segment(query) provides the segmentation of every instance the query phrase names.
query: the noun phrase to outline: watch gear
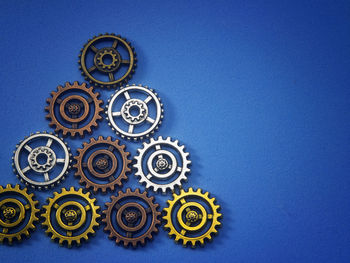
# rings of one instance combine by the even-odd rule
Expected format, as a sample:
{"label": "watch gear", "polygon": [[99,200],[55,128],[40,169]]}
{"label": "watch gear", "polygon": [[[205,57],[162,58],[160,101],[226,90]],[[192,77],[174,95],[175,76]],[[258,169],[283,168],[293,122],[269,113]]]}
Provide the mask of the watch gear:
{"label": "watch gear", "polygon": [[[132,76],[135,71],[136,65],[136,54],[133,47],[131,45],[127,40],[119,35],[105,33],[104,35],[101,34],[90,39],[84,46],[79,55],[80,60],[79,61],[81,72],[90,83],[93,83],[97,86],[111,88],[115,88],[127,83],[127,82]],[[126,57],[121,54],[127,54],[127,57]],[[91,55],[91,59],[88,59],[89,55]]]}
{"label": "watch gear", "polygon": [[17,183],[14,188],[9,183],[6,188],[0,187],[0,244],[5,240],[11,245],[14,239],[21,241],[23,236],[28,237],[30,236],[30,231],[33,231],[35,228],[35,223],[39,220],[37,216],[39,211],[40,211],[37,207],[38,201],[34,200],[34,194],[30,194],[27,192],[27,188],[21,189]]}
{"label": "watch gear", "polygon": [[168,230],[170,237],[175,236],[175,242],[182,240],[183,246],[187,246],[188,242],[192,247],[196,247],[196,244],[204,245],[205,240],[212,240],[212,235],[217,233],[217,227],[222,226],[218,219],[222,216],[219,212],[220,206],[215,204],[215,198],[210,198],[208,192],[202,193],[201,189],[194,191],[191,187],[187,192],[181,189],[180,194],[173,194],[173,200],[167,200],[168,207],[163,209],[164,214],[163,218],[165,222],[164,228]]}
{"label": "watch gear", "polygon": [[158,210],[160,204],[154,203],[154,197],[148,197],[147,192],[140,192],[139,188],[132,192],[129,187],[125,192],[119,191],[117,196],[112,196],[111,201],[105,204],[107,208],[103,213],[105,217],[101,220],[107,225],[104,230],[109,233],[109,238],[114,239],[118,245],[121,241],[125,247],[131,245],[136,248],[138,244],[145,245],[146,239],[152,240],[153,234],[158,232],[158,228],[161,223],[159,218],[161,214]]}
{"label": "watch gear", "polygon": [[89,144],[88,142],[83,143],[83,148],[76,150],[78,151],[78,155],[74,157],[77,163],[73,166],[76,170],[75,176],[80,177],[80,184],[85,184],[86,189],[92,189],[95,193],[99,190],[106,193],[107,189],[114,191],[116,186],[122,187],[123,181],[128,179],[127,174],[132,170],[129,166],[131,162],[128,158],[130,153],[124,151],[126,145],[119,145],[119,140],[112,140],[111,136],[105,139],[100,135],[97,140],[91,137]]}
{"label": "watch gear", "polygon": [[64,141],[55,134],[43,132],[38,132],[27,137],[18,144],[16,146],[16,150],[14,151],[13,162],[14,172],[23,184],[41,190],[53,187],[61,182],[65,177],[70,167],[71,159],[70,149]]}
{"label": "watch gear", "polygon": [[96,198],[90,198],[90,192],[84,193],[82,189],[75,190],[73,186],[69,190],[62,188],[60,193],[55,192],[53,197],[47,199],[48,205],[43,206],[44,211],[41,216],[45,221],[41,224],[47,228],[46,234],[51,235],[51,240],[58,240],[60,245],[68,245],[69,248],[75,243],[77,246],[81,245],[81,240],[87,241],[90,235],[95,235],[95,228],[100,225],[97,221],[100,216],[98,212],[100,207],[95,204]]}
{"label": "watch gear", "polygon": [[[117,134],[126,139],[135,141],[147,138],[157,130],[163,119],[163,105],[160,101],[160,99],[154,91],[146,86],[136,85],[128,85],[115,92],[108,101],[108,104],[106,108],[106,112],[108,123]],[[156,111],[151,113],[149,109],[150,107],[154,107]]]}
{"label": "watch gear", "polygon": [[180,187],[183,181],[187,181],[187,175],[190,171],[189,167],[192,161],[188,160],[189,153],[185,152],[185,148],[184,145],[180,146],[178,140],[173,141],[170,137],[163,139],[160,135],[156,141],[153,137],[148,143],[144,142],[142,148],[138,149],[138,154],[135,158],[135,164],[133,165],[136,170],[135,175],[139,178],[139,182],[145,185],[147,189],[151,188],[156,192],[159,190],[166,194],[167,189],[174,191],[175,187]]}
{"label": "watch gear", "polygon": [[[58,85],[57,91],[51,92],[52,98],[47,99],[48,106],[44,107],[48,113],[45,117],[50,120],[50,127],[55,127],[55,132],[57,133],[62,132],[63,136],[67,136],[69,133],[72,138],[78,134],[82,137],[87,133],[92,133],[92,128],[98,126],[97,122],[102,120],[102,116],[103,108],[101,108],[103,101],[98,99],[100,95],[99,93],[93,91],[93,87],[87,88],[85,83],[79,84],[76,80],[73,85],[68,82],[67,81],[64,87]],[[89,113],[93,111],[93,115]]]}

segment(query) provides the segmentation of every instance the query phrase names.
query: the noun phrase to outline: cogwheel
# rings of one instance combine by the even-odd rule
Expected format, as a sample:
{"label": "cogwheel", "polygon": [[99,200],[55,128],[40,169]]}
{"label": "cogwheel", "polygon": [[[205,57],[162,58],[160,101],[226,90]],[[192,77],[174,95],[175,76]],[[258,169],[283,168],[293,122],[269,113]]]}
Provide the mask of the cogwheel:
{"label": "cogwheel", "polygon": [[[90,39],[84,46],[79,55],[79,59],[78,63],[80,64],[79,68],[86,79],[91,83],[93,83],[97,86],[111,88],[116,88],[127,83],[135,71],[137,58],[134,49],[128,41],[119,35],[105,33],[104,35],[101,34]],[[106,45],[109,41],[111,46],[106,46],[98,49],[96,44],[104,43]],[[92,54],[93,60],[89,61],[87,58],[87,54]],[[126,51],[127,57],[122,56],[121,50]],[[101,73],[106,76],[101,76]]]}
{"label": "cogwheel", "polygon": [[[198,243],[203,247],[205,240],[212,240],[212,234],[217,234],[217,227],[221,226],[219,219],[223,214],[218,213],[220,206],[215,204],[215,198],[209,198],[209,193],[207,192],[203,194],[201,189],[195,191],[191,188],[186,192],[181,188],[180,195],[173,193],[173,200],[167,200],[168,207],[163,209],[164,214],[163,218],[165,222],[164,228],[168,230],[170,237],[175,236],[175,242],[182,240],[183,246],[187,246],[187,242],[191,244],[194,249]],[[176,216],[175,221],[172,219]],[[206,210],[205,206],[209,207]]]}
{"label": "cogwheel", "polygon": [[37,207],[38,201],[34,200],[34,194],[30,194],[27,192],[27,188],[21,189],[17,183],[13,188],[9,183],[6,188],[0,187],[0,244],[5,240],[11,245],[14,239],[21,241],[23,236],[28,237],[30,236],[30,231],[33,231],[35,228],[35,223],[39,220],[37,216],[38,212],[40,211]]}
{"label": "cogwheel", "polygon": [[41,224],[47,228],[46,234],[51,235],[52,240],[58,240],[60,245],[67,245],[72,248],[72,244],[81,245],[81,239],[87,241],[90,235],[95,235],[95,230],[94,228],[99,226],[97,219],[101,216],[98,212],[100,207],[94,204],[96,200],[95,198],[91,199],[89,192],[84,193],[82,189],[75,190],[73,186],[69,190],[62,188],[60,193],[54,192],[54,196],[52,198],[48,198],[48,205],[43,205],[44,212],[40,215],[45,221]]}
{"label": "cogwheel", "polygon": [[[134,85],[126,85],[125,87],[121,87],[120,90],[115,92],[108,101],[108,105],[106,107],[106,112],[108,124],[116,134],[127,140],[133,140],[135,141],[144,139],[150,137],[159,127],[162,122],[163,116],[163,106],[157,93],[145,86],[132,84]],[[156,112],[149,113],[149,108],[153,103],[156,110]],[[140,99],[142,95],[145,99]],[[119,109],[119,104],[123,105]],[[133,108],[137,112],[132,112]],[[127,131],[124,126],[127,125]],[[137,97],[131,98],[132,95]]]}
{"label": "cogwheel", "polygon": [[[89,143],[83,143],[83,148],[77,150],[79,155],[74,157],[77,163],[73,166],[76,170],[75,176],[80,177],[80,184],[85,184],[86,189],[90,189],[92,188],[95,193],[99,190],[105,193],[107,189],[114,191],[116,184],[120,187],[123,185],[122,180],[127,180],[128,178],[126,174],[132,170],[128,165],[132,162],[128,158],[130,153],[124,151],[126,145],[119,145],[119,140],[114,140],[114,142],[110,136],[105,139],[100,135],[97,139],[91,138]],[[121,161],[118,166],[118,155]],[[105,182],[100,182],[104,180]],[[121,168],[118,167],[121,165]],[[98,149],[94,148],[98,147]]]}
{"label": "cogwheel", "polygon": [[[151,188],[156,192],[160,189],[164,194],[168,189],[174,191],[175,187],[181,187],[182,181],[187,181],[187,175],[190,171],[190,167],[191,161],[187,159],[189,155],[185,150],[184,145],[180,146],[178,140],[173,141],[170,137],[163,139],[160,135],[157,140],[151,138],[149,143],[143,143],[143,148],[138,149],[138,154],[135,158],[135,164],[133,165],[136,170],[135,175],[139,178],[139,182],[145,185],[147,189]],[[143,160],[147,157],[147,160]]]}
{"label": "cogwheel", "polygon": [[[55,132],[57,133],[62,132],[63,136],[70,134],[71,137],[75,137],[78,133],[82,137],[84,137],[85,133],[92,133],[92,128],[98,126],[97,122],[102,120],[101,112],[102,114],[104,108],[100,108],[104,101],[98,99],[100,95],[99,93],[93,91],[93,87],[87,88],[85,83],[79,84],[76,80],[72,85],[67,81],[64,87],[58,85],[57,92],[51,92],[52,98],[47,99],[48,106],[44,107],[48,113],[45,117],[50,120],[50,127],[55,127]],[[89,121],[89,112],[94,108],[94,112]],[[78,128],[80,124],[82,127]]]}
{"label": "cogwheel", "polygon": [[[16,145],[16,149],[12,158],[13,162],[13,171],[23,184],[41,190],[46,190],[53,187],[61,182],[65,177],[67,175],[70,168],[71,160],[71,156],[70,149],[64,141],[56,135],[52,133],[49,133],[45,132],[37,132],[27,137],[18,144]],[[42,143],[38,147],[38,142]]]}
{"label": "cogwheel", "polygon": [[[160,213],[158,210],[159,204],[153,202],[155,197],[148,197],[147,192],[140,193],[139,188],[132,192],[129,187],[125,192],[119,191],[117,196],[111,196],[111,202],[105,204],[107,209],[102,212],[106,216],[102,220],[107,226],[103,229],[109,233],[109,238],[115,240],[118,245],[121,241],[126,248],[130,243],[133,247],[137,247],[138,244],[145,245],[146,239],[152,240],[153,234],[158,232],[158,228],[161,223],[159,219]],[[150,217],[151,220],[146,219]]]}

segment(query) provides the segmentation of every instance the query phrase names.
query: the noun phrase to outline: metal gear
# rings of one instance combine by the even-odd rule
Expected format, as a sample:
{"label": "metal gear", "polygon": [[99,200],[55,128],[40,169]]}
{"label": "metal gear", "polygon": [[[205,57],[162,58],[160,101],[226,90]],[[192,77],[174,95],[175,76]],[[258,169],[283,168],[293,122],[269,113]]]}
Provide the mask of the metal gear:
{"label": "metal gear", "polygon": [[[79,62],[81,72],[90,83],[93,83],[97,86],[111,88],[115,88],[127,83],[127,82],[132,76],[135,71],[136,65],[136,54],[133,47],[131,45],[127,40],[119,35],[111,34],[105,33],[107,34],[95,36],[85,44],[79,55]],[[93,53],[93,64],[88,64],[87,53]],[[111,46],[99,48],[101,42],[111,42]],[[128,58],[123,58],[119,48],[123,49],[128,53]],[[95,75],[96,71],[108,76],[108,81],[99,75]],[[121,69],[124,67],[124,71]]]}
{"label": "metal gear", "polygon": [[23,236],[28,237],[30,236],[30,231],[35,230],[35,223],[39,220],[37,216],[38,212],[40,211],[37,207],[38,201],[34,200],[34,194],[30,194],[27,192],[27,188],[21,189],[17,183],[14,188],[9,183],[6,188],[0,187],[0,244],[5,240],[11,245],[14,239],[21,241]]}
{"label": "metal gear", "polygon": [[[106,112],[108,123],[116,133],[118,135],[129,140],[133,140],[135,141],[147,138],[159,128],[163,118],[163,104],[161,103],[157,93],[145,86],[132,84],[134,85],[127,85],[114,93],[108,101],[108,105],[106,107]],[[152,102],[155,106],[156,112],[151,116],[148,104]],[[141,131],[134,132],[135,128],[140,128],[141,125],[146,128]],[[138,97],[132,98],[131,97],[130,93],[134,93]],[[132,109],[137,110],[136,114],[132,114]],[[128,126],[128,130],[123,129],[126,124]],[[119,102],[123,103],[120,109],[119,107]],[[145,97],[142,100],[140,97],[141,96]],[[114,108],[118,106],[118,110]]]}
{"label": "metal gear", "polygon": [[52,240],[58,240],[60,245],[66,244],[69,248],[75,243],[77,246],[81,245],[81,240],[87,241],[90,235],[95,235],[95,228],[99,226],[97,220],[100,216],[98,211],[100,207],[95,205],[96,198],[90,198],[90,192],[84,193],[82,189],[75,190],[73,186],[68,190],[62,187],[61,193],[55,192],[53,197],[47,199],[48,205],[43,205],[44,212],[40,215],[45,221],[41,224],[47,228],[46,234],[51,235]]}
{"label": "metal gear", "polygon": [[[51,92],[52,98],[47,99],[48,106],[44,107],[48,113],[45,117],[50,120],[50,127],[55,127],[55,132],[57,133],[62,132],[63,136],[67,136],[69,133],[72,138],[78,134],[83,138],[85,133],[92,133],[92,128],[98,126],[97,122],[102,120],[101,112],[102,114],[104,108],[100,108],[104,101],[98,99],[100,95],[99,93],[93,91],[93,87],[87,88],[85,83],[79,84],[76,80],[73,85],[68,82],[66,82],[64,87],[60,86],[57,87],[57,92]],[[92,108],[94,108],[94,112],[89,121],[89,114]],[[84,125],[79,128],[78,125]]]}
{"label": "metal gear", "polygon": [[[13,171],[23,184],[41,190],[53,187],[61,182],[65,177],[67,175],[70,168],[71,160],[71,156],[70,149],[64,141],[55,134],[43,132],[38,132],[27,137],[18,144],[16,145],[16,149],[12,158],[13,162]],[[61,166],[59,173],[55,173],[54,167]],[[43,181],[39,180],[38,174],[42,175]],[[55,176],[52,178],[49,176]]]}
{"label": "metal gear", "polygon": [[[130,243],[133,247],[137,247],[138,244],[145,245],[146,239],[152,240],[153,234],[158,232],[158,228],[162,222],[158,219],[161,214],[158,210],[160,204],[154,203],[154,197],[148,197],[147,192],[140,192],[139,188],[132,192],[129,187],[125,192],[119,191],[117,196],[111,196],[111,202],[107,202],[106,205],[107,209],[102,212],[105,216],[102,220],[107,226],[103,229],[109,233],[109,238],[114,239],[114,237],[117,244],[122,243],[126,248]],[[146,229],[147,222],[150,222],[148,227]],[[151,220],[147,220],[147,216],[151,218]]]}
{"label": "metal gear", "polygon": [[187,175],[190,171],[189,165],[192,163],[188,159],[189,153],[185,152],[185,146],[180,146],[178,140],[173,141],[170,137],[163,139],[160,135],[157,140],[151,138],[149,143],[143,143],[143,148],[138,149],[138,155],[134,157],[135,161],[134,167],[136,171],[135,175],[139,178],[139,182],[145,185],[147,189],[152,188],[156,193],[159,189],[164,193],[166,193],[167,189],[174,191],[175,187],[181,187],[182,181],[187,181]]}
{"label": "metal gear", "polygon": [[[196,247],[196,244],[204,245],[205,240],[212,240],[212,234],[217,234],[217,227],[222,226],[218,219],[223,215],[219,213],[220,206],[215,204],[215,198],[210,198],[208,192],[202,193],[201,189],[194,191],[191,187],[187,192],[181,188],[180,194],[173,194],[173,200],[167,200],[168,207],[163,209],[164,214],[163,219],[165,222],[164,228],[168,230],[170,237],[175,236],[175,242],[182,240],[183,246],[187,246],[187,243],[190,243],[192,247]],[[205,206],[209,207],[206,210]]]}
{"label": "metal gear", "polygon": [[[132,161],[128,159],[130,153],[124,151],[126,145],[119,145],[119,140],[112,140],[111,136],[105,139],[100,135],[97,140],[91,137],[89,144],[88,142],[83,143],[83,148],[76,150],[78,151],[78,155],[74,157],[77,163],[73,166],[76,170],[75,176],[80,177],[80,184],[85,184],[86,189],[90,189],[92,188],[95,193],[99,190],[105,193],[107,189],[114,191],[116,185],[121,187],[123,183],[122,181],[128,179],[127,175],[125,175],[131,171],[129,165]],[[122,161],[118,166],[118,156]],[[121,168],[117,167],[121,164]],[[118,176],[114,176],[118,173]],[[94,181],[98,180],[98,182]]]}

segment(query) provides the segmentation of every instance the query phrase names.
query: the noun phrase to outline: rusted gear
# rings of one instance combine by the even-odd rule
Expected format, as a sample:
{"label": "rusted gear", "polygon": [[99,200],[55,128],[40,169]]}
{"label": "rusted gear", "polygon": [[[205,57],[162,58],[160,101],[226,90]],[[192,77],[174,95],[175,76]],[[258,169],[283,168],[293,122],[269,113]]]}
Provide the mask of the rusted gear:
{"label": "rusted gear", "polygon": [[[119,35],[111,34],[105,33],[107,34],[95,36],[85,44],[79,55],[80,60],[79,61],[81,72],[90,83],[93,83],[97,86],[111,88],[115,88],[127,83],[135,71],[136,65],[136,54],[133,47],[131,45],[127,40]],[[128,55],[128,58],[122,57],[120,49],[124,49]],[[88,62],[87,55],[88,53],[93,53],[93,61]],[[109,41],[111,46],[100,47],[101,44],[106,45]],[[100,75],[94,73],[99,72],[105,75],[105,79]]]}
{"label": "rusted gear", "polygon": [[212,240],[212,235],[217,233],[217,227],[222,226],[218,219],[222,216],[219,212],[220,206],[215,204],[215,198],[210,198],[208,192],[202,193],[201,189],[194,191],[191,187],[187,192],[181,188],[180,194],[173,193],[173,200],[167,200],[168,207],[163,209],[164,214],[163,218],[165,222],[164,228],[169,230],[169,237],[175,236],[175,242],[182,240],[183,246],[187,246],[189,242],[194,248],[198,243],[203,247],[205,240]]}
{"label": "rusted gear", "polygon": [[5,240],[11,245],[14,239],[21,241],[23,236],[28,237],[30,236],[30,231],[35,230],[35,223],[39,220],[37,216],[39,211],[40,211],[37,207],[38,201],[34,200],[34,194],[30,194],[27,192],[27,188],[21,189],[18,184],[13,187],[9,184],[4,188],[0,185],[0,244]]}
{"label": "rusted gear", "polygon": [[[139,188],[132,192],[129,187],[125,192],[119,191],[117,196],[111,196],[111,202],[106,203],[107,209],[102,212],[106,216],[101,220],[106,224],[105,231],[109,233],[109,238],[114,239],[118,245],[121,241],[126,248],[130,243],[133,247],[137,247],[138,244],[145,245],[146,239],[152,240],[153,234],[158,232],[158,228],[161,223],[159,219],[160,213],[158,210],[159,204],[153,202],[155,197],[148,197],[147,192],[140,192]],[[147,220],[148,215],[152,220]],[[134,201],[137,199],[138,202]]]}
{"label": "rusted gear", "polygon": [[[132,161],[128,159],[130,153],[124,151],[126,145],[119,145],[119,140],[112,140],[111,136],[105,139],[100,135],[97,140],[91,137],[89,144],[88,142],[83,143],[83,148],[77,150],[79,155],[74,157],[77,163],[73,166],[76,170],[75,176],[80,177],[80,184],[84,185],[88,189],[92,189],[95,193],[99,190],[106,193],[107,189],[114,191],[116,186],[122,187],[123,181],[128,179],[127,174],[132,170],[129,166]],[[118,160],[118,156],[121,161],[120,163]]]}
{"label": "rusted gear", "polygon": [[[93,91],[93,87],[87,88],[85,83],[79,84],[76,80],[72,85],[67,81],[64,87],[58,85],[57,92],[51,92],[52,98],[47,99],[48,106],[44,107],[48,113],[45,118],[51,120],[50,127],[55,127],[55,132],[57,133],[62,132],[63,136],[67,136],[69,133],[72,138],[78,134],[83,137],[85,133],[92,133],[92,128],[98,126],[97,122],[101,121],[103,109],[101,107],[103,101],[98,99],[100,94]],[[93,107],[94,111],[91,117],[88,116]],[[79,124],[84,126],[79,128]],[[77,92],[80,95],[76,95]]]}
{"label": "rusted gear", "polygon": [[51,235],[51,240],[59,240],[59,244],[62,245],[66,244],[70,248],[74,243],[79,246],[83,238],[86,242],[90,235],[95,235],[95,228],[99,226],[97,220],[100,216],[98,211],[100,207],[95,205],[96,198],[90,198],[90,192],[84,193],[82,189],[75,190],[73,186],[68,190],[63,187],[61,193],[54,192],[54,196],[52,198],[48,198],[48,205],[43,205],[44,212],[40,215],[45,221],[41,224],[47,228],[46,234]]}

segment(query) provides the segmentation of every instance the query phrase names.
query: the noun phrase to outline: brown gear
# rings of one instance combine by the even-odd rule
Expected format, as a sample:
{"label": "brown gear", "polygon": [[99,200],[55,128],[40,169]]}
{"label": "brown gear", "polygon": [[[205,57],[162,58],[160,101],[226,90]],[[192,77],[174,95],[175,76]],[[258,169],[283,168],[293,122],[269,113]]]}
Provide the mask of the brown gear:
{"label": "brown gear", "polygon": [[[132,170],[129,165],[132,161],[128,159],[130,153],[124,151],[126,145],[119,145],[119,140],[114,140],[114,142],[110,136],[105,139],[100,135],[97,140],[93,138],[91,138],[89,143],[85,142],[83,144],[83,148],[77,150],[79,154],[74,157],[77,163],[72,166],[76,169],[75,176],[80,177],[79,183],[83,185],[84,184],[87,189],[92,189],[95,193],[101,190],[104,194],[108,189],[112,191],[115,190],[115,185],[122,186],[123,183],[122,180],[127,180],[128,178],[126,174]],[[101,154],[107,155],[109,159],[111,159],[112,164],[112,168],[107,171],[100,173],[95,170],[93,166],[93,159],[98,155],[103,155]],[[118,160],[114,155],[113,150],[117,150],[122,158],[122,169],[119,175],[114,179],[114,175],[117,170]],[[108,161],[106,157],[98,159],[95,164],[98,168],[102,170],[108,168]],[[94,182],[90,179],[88,177],[84,171],[86,168],[91,175],[100,179],[109,179],[109,182],[105,184],[97,183]],[[102,145],[107,145],[106,149],[102,149],[96,150],[89,155],[88,161],[84,164],[84,157],[89,150],[97,145]]]}
{"label": "brown gear", "polygon": [[[68,133],[72,138],[78,134],[83,137],[85,132],[90,133],[92,132],[92,127],[98,127],[97,121],[101,121],[102,117],[101,114],[104,110],[99,106],[103,104],[103,101],[98,99],[100,94],[93,91],[93,87],[87,88],[85,82],[80,85],[76,80],[72,85],[68,82],[66,82],[64,87],[58,85],[57,92],[53,91],[51,94],[52,98],[48,98],[46,103],[50,104],[44,108],[48,112],[49,112],[46,116],[47,119],[51,120],[50,127],[55,127],[55,132],[58,133],[62,131],[63,136],[67,136]],[[78,128],[78,124],[82,121],[88,117],[90,108],[89,105],[89,101],[80,95],[71,95],[63,99],[59,97],[64,93],[72,91],[72,90],[81,92],[88,95],[89,99],[94,105],[94,114],[89,122],[84,127]],[[67,105],[69,101],[73,99],[77,100],[84,105],[84,111],[81,117],[74,118],[70,117],[66,114],[65,110],[65,106],[67,106],[68,112],[73,115],[77,115],[81,110],[81,106],[77,105],[79,104]],[[59,105],[59,113],[62,119],[71,125],[71,127],[67,127],[68,125],[59,121],[56,116],[55,109],[55,105]]]}
{"label": "brown gear", "polygon": [[[117,196],[111,196],[111,202],[104,203],[108,208],[102,212],[106,217],[102,220],[107,226],[103,229],[109,233],[109,238],[114,239],[118,245],[121,241],[126,248],[130,243],[133,247],[137,247],[138,244],[145,245],[146,239],[150,240],[153,238],[152,234],[158,232],[158,228],[161,223],[158,218],[161,214],[161,212],[157,211],[159,204],[153,202],[154,196],[148,197],[146,192],[140,193],[139,188],[132,192],[129,187],[125,192],[119,191]],[[151,213],[152,219],[150,225],[145,233],[136,237],[132,237],[132,233],[137,232],[145,226],[147,221],[147,214]],[[131,202],[127,202],[123,205],[118,203],[120,200],[128,198],[135,198],[135,197],[139,198],[148,204],[148,208],[145,209],[142,205],[133,201]],[[117,209],[116,222],[117,225],[127,233],[124,235],[118,232],[118,230],[114,228],[112,221],[112,213],[113,209]],[[133,207],[139,210],[139,215],[133,211],[125,213],[123,212],[129,207]],[[137,216],[141,217],[139,225],[133,226],[137,220]],[[128,225],[124,224],[122,217],[124,215]]]}

